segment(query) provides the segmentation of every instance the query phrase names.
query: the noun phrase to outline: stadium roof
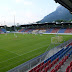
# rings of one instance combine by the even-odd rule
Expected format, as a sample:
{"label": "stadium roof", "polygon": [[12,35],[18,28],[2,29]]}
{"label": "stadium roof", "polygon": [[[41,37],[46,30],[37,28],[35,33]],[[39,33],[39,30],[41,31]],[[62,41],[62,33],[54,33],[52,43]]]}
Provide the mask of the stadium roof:
{"label": "stadium roof", "polygon": [[40,26],[49,25],[53,26],[54,25],[58,25],[56,26],[61,25],[72,25],[72,23],[57,23],[59,24],[53,23],[44,23],[42,24],[35,24],[25,25],[21,25],[21,27],[25,27],[34,26]]}
{"label": "stadium roof", "polygon": [[72,13],[72,0],[55,0],[56,2],[57,4],[57,2],[66,8]]}

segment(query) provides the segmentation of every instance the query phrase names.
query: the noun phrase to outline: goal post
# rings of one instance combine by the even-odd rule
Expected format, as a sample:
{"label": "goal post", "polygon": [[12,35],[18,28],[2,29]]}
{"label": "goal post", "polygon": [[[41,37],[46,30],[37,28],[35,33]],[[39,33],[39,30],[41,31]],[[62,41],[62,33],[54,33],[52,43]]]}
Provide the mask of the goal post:
{"label": "goal post", "polygon": [[52,37],[51,40],[52,45],[53,44],[57,44],[63,41],[63,37],[61,36],[55,36],[57,37]]}

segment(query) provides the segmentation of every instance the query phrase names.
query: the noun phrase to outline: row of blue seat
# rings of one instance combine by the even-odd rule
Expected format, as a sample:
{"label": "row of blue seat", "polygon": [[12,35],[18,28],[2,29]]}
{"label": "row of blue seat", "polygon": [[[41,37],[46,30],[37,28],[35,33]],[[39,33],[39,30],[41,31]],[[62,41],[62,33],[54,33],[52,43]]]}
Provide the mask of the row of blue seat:
{"label": "row of blue seat", "polygon": [[59,51],[52,56],[43,62],[45,63],[50,60],[51,60],[51,62],[56,59],[59,55],[69,48],[69,46],[67,47],[64,49],[64,48]]}
{"label": "row of blue seat", "polygon": [[61,53],[60,52],[64,50],[64,48],[62,49],[52,56],[43,62],[45,63],[57,55]]}
{"label": "row of blue seat", "polygon": [[43,62],[45,63],[54,57],[58,54],[63,50],[64,50],[64,48],[62,49],[58,52]]}
{"label": "row of blue seat", "polygon": [[[71,54],[72,56],[72,50],[67,54],[69,54],[69,58]],[[71,48],[72,48],[72,47],[71,46]]]}
{"label": "row of blue seat", "polygon": [[[51,62],[57,58],[58,56],[60,60],[64,55],[65,53],[66,55],[66,52],[70,50],[69,47],[70,46],[66,47],[65,49],[63,48],[60,52],[56,53],[55,58],[54,56],[51,60]],[[61,57],[61,58],[60,59],[60,57]]]}
{"label": "row of blue seat", "polygon": [[[70,46],[68,46],[65,48],[62,49],[56,53],[55,54],[34,68],[32,69],[29,72],[33,72],[36,71],[36,72],[42,71],[42,72],[44,71],[47,72],[48,71],[47,68],[51,68],[52,66],[60,60],[61,60],[62,58],[65,59],[66,58],[67,59],[72,54],[72,46],[70,47]],[[65,56],[67,54],[67,56]],[[44,67],[46,67],[44,68]],[[67,53],[68,52],[68,53]],[[65,57],[64,56],[65,56]],[[64,58],[63,57],[64,57]],[[43,70],[43,71],[42,71]]]}
{"label": "row of blue seat", "polygon": [[63,51],[64,53],[64,47],[63,49],[56,53],[54,57],[52,57],[51,62],[57,58]]}
{"label": "row of blue seat", "polygon": [[59,59],[61,59],[72,47],[68,48],[68,46],[63,53],[59,56]]}

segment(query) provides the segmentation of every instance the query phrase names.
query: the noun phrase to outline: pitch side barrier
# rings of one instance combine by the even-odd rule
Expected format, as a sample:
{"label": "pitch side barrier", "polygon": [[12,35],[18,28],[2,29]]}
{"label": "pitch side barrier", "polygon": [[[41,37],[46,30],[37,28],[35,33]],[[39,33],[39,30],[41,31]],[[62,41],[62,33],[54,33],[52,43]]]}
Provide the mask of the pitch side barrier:
{"label": "pitch side barrier", "polygon": [[53,50],[53,54],[55,54],[58,48],[58,50],[59,50],[66,46],[67,45],[72,42],[72,39],[68,40],[68,41],[63,43],[58,46],[53,48],[48,51],[46,49],[46,52],[28,61],[12,69],[6,72],[27,72],[32,68],[42,62],[46,60],[46,56],[47,58],[51,56],[52,56],[52,54],[50,55],[49,53],[52,53]]}
{"label": "pitch side barrier", "polygon": [[42,33],[45,34],[55,34],[66,35],[72,35],[72,33]]}

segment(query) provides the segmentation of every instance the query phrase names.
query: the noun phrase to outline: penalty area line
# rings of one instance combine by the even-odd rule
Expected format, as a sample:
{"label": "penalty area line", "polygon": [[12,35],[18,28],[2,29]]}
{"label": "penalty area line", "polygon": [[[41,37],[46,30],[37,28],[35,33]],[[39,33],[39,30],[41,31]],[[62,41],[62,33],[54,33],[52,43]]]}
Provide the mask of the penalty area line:
{"label": "penalty area line", "polygon": [[21,56],[29,53],[42,48],[47,46],[49,45],[44,45],[46,46],[40,47],[37,49],[32,50],[23,54],[17,56],[6,60],[1,62],[0,63],[6,62],[10,60]]}

